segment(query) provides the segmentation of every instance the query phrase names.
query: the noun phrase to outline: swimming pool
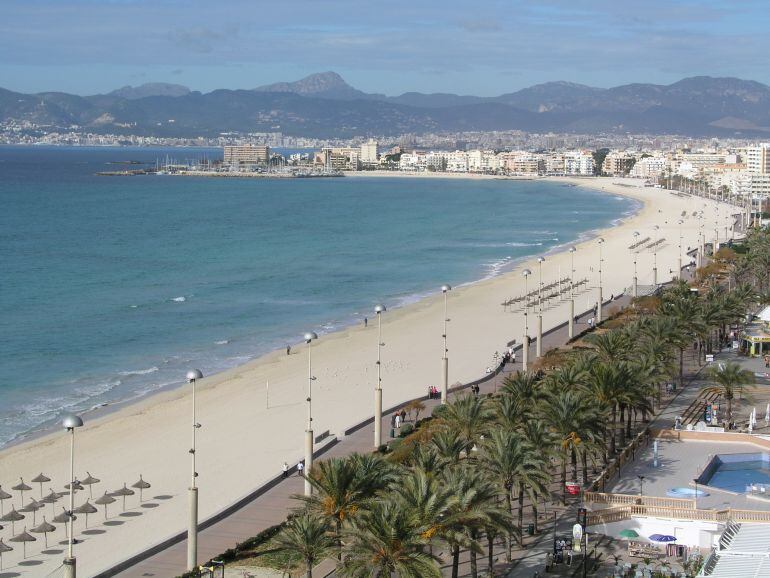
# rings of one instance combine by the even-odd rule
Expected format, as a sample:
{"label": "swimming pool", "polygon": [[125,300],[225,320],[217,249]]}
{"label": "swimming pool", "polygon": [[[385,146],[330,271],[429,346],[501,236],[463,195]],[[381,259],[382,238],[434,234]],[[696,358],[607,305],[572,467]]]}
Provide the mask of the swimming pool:
{"label": "swimming pool", "polygon": [[[694,498],[696,495],[696,491],[694,488],[682,487],[675,487],[667,490],[666,495],[670,497],[681,498]],[[697,491],[697,497],[705,497],[710,495],[699,488]]]}
{"label": "swimming pool", "polygon": [[770,494],[770,454],[763,452],[754,452],[756,453],[720,454],[714,456],[697,480],[700,484],[737,493],[747,493],[753,485],[765,486]]}

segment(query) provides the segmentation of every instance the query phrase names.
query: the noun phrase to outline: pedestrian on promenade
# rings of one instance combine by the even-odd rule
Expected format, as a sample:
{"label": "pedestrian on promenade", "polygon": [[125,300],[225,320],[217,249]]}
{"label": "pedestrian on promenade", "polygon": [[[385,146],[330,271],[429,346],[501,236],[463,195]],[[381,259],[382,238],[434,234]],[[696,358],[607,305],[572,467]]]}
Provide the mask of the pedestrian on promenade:
{"label": "pedestrian on promenade", "polygon": [[396,424],[396,414],[394,414],[391,418],[391,428],[393,428],[393,429],[397,427]]}
{"label": "pedestrian on promenade", "polygon": [[292,346],[288,345],[286,347],[286,352],[287,356],[291,354],[291,347]]}
{"label": "pedestrian on promenade", "polygon": [[594,318],[592,317],[588,319],[588,324],[589,328],[592,328],[594,323]]}
{"label": "pedestrian on promenade", "polygon": [[394,427],[397,429],[399,429],[401,424],[401,418],[400,414],[396,413],[394,417]]}
{"label": "pedestrian on promenade", "polygon": [[400,413],[401,423],[404,423],[406,420],[407,415],[405,409],[402,409]]}
{"label": "pedestrian on promenade", "polygon": [[284,462],[282,466],[282,478],[285,479],[288,477],[289,471],[289,466],[287,462]]}
{"label": "pedestrian on promenade", "polygon": [[366,316],[364,319],[364,324],[365,328],[368,327],[368,319]]}
{"label": "pedestrian on promenade", "polygon": [[511,357],[512,363],[516,364],[516,354],[514,351],[511,355]]}
{"label": "pedestrian on promenade", "polygon": [[297,466],[297,470],[298,476],[302,477],[303,476],[304,468],[304,461],[300,461]]}

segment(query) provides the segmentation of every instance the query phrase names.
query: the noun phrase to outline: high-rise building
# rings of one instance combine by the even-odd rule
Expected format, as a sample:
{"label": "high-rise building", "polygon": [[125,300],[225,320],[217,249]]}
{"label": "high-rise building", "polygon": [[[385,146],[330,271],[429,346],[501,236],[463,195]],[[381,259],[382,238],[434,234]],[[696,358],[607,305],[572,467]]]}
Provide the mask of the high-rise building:
{"label": "high-rise building", "polygon": [[745,148],[742,152],[742,157],[748,172],[756,174],[770,174],[770,143],[763,143],[759,145]]}
{"label": "high-rise building", "polygon": [[267,164],[270,157],[270,148],[266,145],[240,145],[236,146],[224,146],[224,153],[223,164],[233,169],[250,167]]}
{"label": "high-rise building", "polygon": [[368,141],[360,145],[360,152],[359,159],[362,164],[376,164],[378,161],[378,142],[370,138]]}

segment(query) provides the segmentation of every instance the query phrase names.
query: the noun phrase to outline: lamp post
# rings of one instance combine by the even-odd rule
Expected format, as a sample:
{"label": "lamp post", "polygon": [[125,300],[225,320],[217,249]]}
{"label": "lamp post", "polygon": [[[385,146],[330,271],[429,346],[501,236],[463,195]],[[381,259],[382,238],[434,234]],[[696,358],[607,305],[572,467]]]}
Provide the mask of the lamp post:
{"label": "lamp post", "polygon": [[313,332],[305,332],[304,339],[307,344],[308,356],[308,392],[306,400],[307,404],[307,425],[305,433],[305,443],[304,494],[309,497],[312,493],[312,486],[309,481],[309,476],[313,463],[313,453],[314,439],[312,419],[312,384],[315,379],[312,374],[311,342],[318,338],[317,334]]}
{"label": "lamp post", "polygon": [[638,297],[638,286],[637,263],[637,249],[636,244],[640,235],[639,231],[635,231],[633,234],[634,244],[633,242],[634,247],[632,251],[633,255],[634,271],[632,292],[632,296],[635,298]]}
{"label": "lamp post", "polygon": [[197,565],[197,543],[198,521],[198,489],[196,483],[196,479],[198,475],[196,468],[196,432],[201,426],[196,420],[196,381],[203,378],[202,372],[197,369],[192,369],[186,375],[186,379],[192,386],[192,445],[189,452],[191,456],[191,484],[189,488],[189,509],[188,532],[187,557],[187,570],[191,571],[195,569]]}
{"label": "lamp post", "polygon": [[597,324],[601,323],[602,319],[603,291],[602,282],[602,265],[603,261],[602,252],[602,247],[605,241],[601,236],[598,240],[599,250],[598,275],[598,298],[596,320]]}
{"label": "lamp post", "polygon": [[653,285],[657,288],[657,245],[658,247],[657,241],[658,241],[656,232],[659,230],[659,226],[655,225],[653,228],[654,234],[656,238],[653,242],[653,256],[654,260],[653,265]]}
{"label": "lamp post", "polygon": [[640,484],[640,497],[643,497],[643,485],[645,477],[646,476],[640,475],[636,476],[638,477]]}
{"label": "lamp post", "polygon": [[678,271],[677,278],[681,278],[682,273],[682,241],[683,237],[682,230],[683,220],[679,218],[678,222],[679,228],[679,250],[678,267]]}
{"label": "lamp post", "polygon": [[536,348],[536,357],[542,357],[542,314],[543,310],[542,293],[543,286],[542,277],[542,265],[545,260],[542,256],[537,259],[539,267],[538,303],[537,335]]}
{"label": "lamp post", "polygon": [[575,318],[574,309],[574,254],[577,250],[575,246],[571,246],[569,250],[571,262],[570,275],[570,301],[569,308],[568,331],[568,335],[571,340],[574,336],[574,316]]}
{"label": "lamp post", "polygon": [[447,323],[449,320],[447,316],[447,301],[448,293],[452,288],[450,285],[446,284],[441,287],[444,298],[443,332],[442,378],[441,403],[446,404],[448,400],[448,365],[447,328]]}
{"label": "lamp post", "polygon": [[382,419],[382,391],[381,368],[381,349],[383,345],[381,337],[381,321],[382,313],[386,311],[385,305],[377,305],[374,310],[377,316],[378,326],[377,360],[376,364],[377,368],[377,381],[375,391],[374,437],[374,448],[378,449],[381,445]]}
{"label": "lamp post", "polygon": [[698,487],[698,478],[693,479],[695,486],[694,504],[696,511],[697,509]]}
{"label": "lamp post", "polygon": [[525,279],[525,301],[524,324],[524,333],[522,345],[522,363],[523,371],[527,372],[528,368],[529,346],[528,323],[528,308],[529,304],[528,283],[528,278],[531,274],[531,270],[525,268],[522,273]]}
{"label": "lamp post", "polygon": [[73,552],[74,536],[73,538],[74,520],[74,492],[76,487],[74,469],[75,429],[83,426],[83,420],[79,416],[72,414],[64,417],[62,424],[66,431],[70,433],[70,484],[69,509],[67,513],[69,530],[67,556],[65,558],[63,564],[65,578],[76,578],[76,559]]}

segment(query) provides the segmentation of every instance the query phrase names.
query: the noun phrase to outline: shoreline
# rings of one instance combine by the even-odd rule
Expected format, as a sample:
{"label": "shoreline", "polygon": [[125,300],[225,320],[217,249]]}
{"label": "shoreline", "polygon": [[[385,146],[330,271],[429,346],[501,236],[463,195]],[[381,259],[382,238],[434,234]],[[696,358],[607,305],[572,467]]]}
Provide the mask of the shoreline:
{"label": "shoreline", "polygon": [[[465,173],[386,171],[379,170],[344,173],[355,178],[371,177],[376,178],[421,178],[463,180],[497,180],[562,182],[563,186],[582,186],[591,191],[601,193],[600,189],[590,184],[576,184],[571,177],[528,177],[492,175],[477,173]],[[155,396],[170,392],[185,387],[183,381],[160,386],[149,392],[115,401],[98,403],[77,412],[87,421],[104,419],[122,410],[130,410],[132,406],[149,401]],[[42,424],[24,432],[18,433],[15,437],[0,445],[0,460],[4,451],[27,443],[34,442],[56,433],[59,428],[54,424]],[[468,287],[506,275],[527,261],[533,259],[534,255],[525,255],[511,260],[496,271],[475,279],[458,283],[454,288]],[[542,255],[554,255],[565,250],[571,245],[585,242],[598,236],[604,228],[592,228],[580,233],[576,239],[558,243],[546,251]],[[253,355],[251,358],[207,376],[211,377],[240,368],[244,368],[268,355],[282,353],[283,346]],[[389,313],[413,306],[421,301],[436,296],[434,291],[428,293],[420,292],[404,296],[405,303],[389,306]],[[626,212],[612,221],[608,229],[618,226],[644,208],[643,202],[635,195],[623,195],[636,202],[630,213]],[[332,331],[322,333],[316,329],[320,337],[354,328],[362,319],[351,318]],[[303,342],[292,342],[292,350]],[[204,175],[188,174],[183,176],[206,176]]]}
{"label": "shoreline", "polygon": [[[283,459],[301,457],[301,424],[304,420],[303,381],[307,381],[305,346],[297,346],[288,357],[279,349],[207,378],[199,383],[201,432],[201,479],[207,480],[208,492],[202,495],[201,519],[227,505],[277,471]],[[142,472],[158,491],[175,495],[168,505],[174,515],[144,517],[149,524],[133,524],[84,543],[82,557],[91,561],[88,573],[112,565],[184,526],[186,504],[182,496],[187,485],[188,393],[184,383],[139,399],[95,409],[80,436],[78,471],[89,469],[115,487]],[[450,295],[450,317],[454,320],[449,329],[450,385],[482,375],[494,348],[501,349],[506,341],[520,333],[520,316],[502,312],[499,296],[519,292],[512,285],[522,285],[517,270],[536,259],[532,255],[512,264],[510,271],[456,287]],[[316,431],[338,432],[370,416],[371,344],[372,329],[352,325],[322,336],[314,347],[314,372],[318,376]],[[383,384],[386,396],[385,407],[424,393],[424,387],[439,380],[438,319],[440,296],[432,295],[388,312],[383,318],[383,338],[389,346],[384,349]],[[608,237],[607,251],[624,247],[620,237],[629,224],[658,218],[654,208],[692,203],[692,199],[661,189],[629,187],[610,179],[547,178],[554,181],[635,199],[643,203],[634,214],[622,217],[609,228],[588,231],[590,238],[575,241],[581,262],[576,264],[576,276],[592,278],[589,246],[598,234]],[[13,470],[24,474],[60,467],[54,479],[62,480],[64,436],[54,430],[0,449],[0,482],[11,482]],[[604,284],[607,295],[630,283],[627,250],[613,256],[621,282],[608,266]],[[672,234],[657,256],[663,270],[672,264]],[[547,263],[565,261],[567,243],[549,251]],[[556,325],[564,312],[544,312],[544,330]],[[125,545],[108,560],[103,553],[116,538]],[[271,381],[271,408],[265,407],[265,378]],[[576,297],[576,310],[589,303],[591,295]],[[260,464],[255,468],[250,462],[253,449],[260,450]],[[256,447],[235,447],[243,438],[254,439]],[[216,473],[237,471],[236,479],[225,481]],[[492,175],[460,175],[448,178],[499,178]],[[410,335],[408,341],[395,336],[394,328]],[[215,498],[210,490],[213,478],[219,480]],[[101,548],[102,556],[87,553],[92,547]],[[428,174],[432,178],[446,178],[444,173]],[[141,454],[152,454],[152,459],[139,459]],[[544,282],[556,274],[549,270]],[[163,447],[158,447],[157,438],[164,439]],[[667,211],[668,220],[678,216]],[[392,172],[376,176],[393,177]],[[661,273],[659,281],[670,277]]]}

